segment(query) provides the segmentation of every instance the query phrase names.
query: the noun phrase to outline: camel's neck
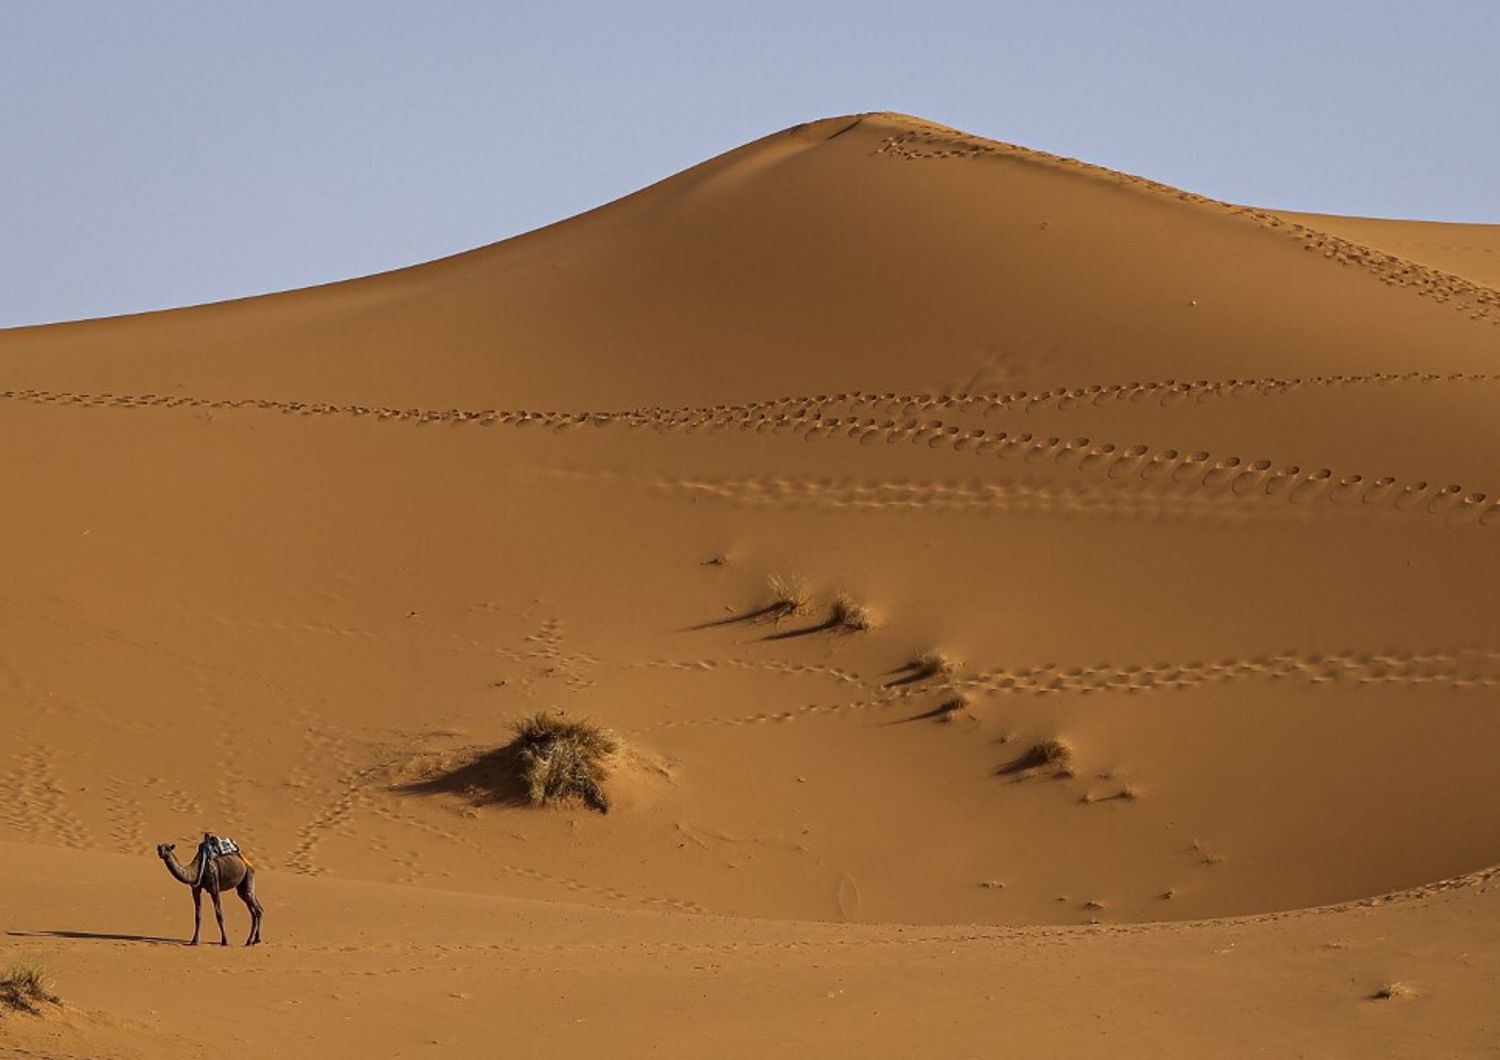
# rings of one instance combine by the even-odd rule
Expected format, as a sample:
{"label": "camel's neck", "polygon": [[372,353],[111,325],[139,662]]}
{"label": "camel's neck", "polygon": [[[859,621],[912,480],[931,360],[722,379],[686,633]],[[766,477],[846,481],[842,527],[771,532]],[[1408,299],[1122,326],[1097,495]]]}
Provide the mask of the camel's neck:
{"label": "camel's neck", "polygon": [[169,872],[181,883],[192,886],[198,882],[197,860],[192,861],[190,868],[184,868],[175,857],[175,853],[168,851],[163,860]]}

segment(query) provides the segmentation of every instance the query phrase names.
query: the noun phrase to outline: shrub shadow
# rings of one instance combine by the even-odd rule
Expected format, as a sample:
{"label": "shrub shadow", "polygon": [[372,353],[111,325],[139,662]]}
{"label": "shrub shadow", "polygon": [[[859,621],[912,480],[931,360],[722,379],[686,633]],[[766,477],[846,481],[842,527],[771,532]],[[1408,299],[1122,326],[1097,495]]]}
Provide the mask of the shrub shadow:
{"label": "shrub shadow", "polygon": [[398,785],[394,789],[397,793],[422,796],[441,795],[457,795],[477,805],[530,806],[529,794],[520,778],[522,772],[518,747],[513,743],[499,748],[474,754],[467,760],[445,768],[428,777]]}

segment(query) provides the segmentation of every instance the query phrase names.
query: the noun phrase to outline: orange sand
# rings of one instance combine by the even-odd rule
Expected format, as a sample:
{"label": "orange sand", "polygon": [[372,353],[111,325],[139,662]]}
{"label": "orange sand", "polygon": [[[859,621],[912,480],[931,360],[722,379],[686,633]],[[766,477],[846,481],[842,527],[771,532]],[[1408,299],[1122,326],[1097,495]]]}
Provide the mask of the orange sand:
{"label": "orange sand", "polygon": [[[226,1034],[239,1055],[453,1055],[589,1055],[986,1055],[1024,1047],[1064,1055],[1478,1055],[1499,1040],[1500,910],[1486,888],[1500,845],[1495,794],[1500,419],[1500,228],[1297,215],[1240,207],[893,114],[820,121],[770,136],[577,219],[455,258],[343,284],[172,312],[0,332],[0,717],[0,959],[43,960],[69,1007],[46,1018],[0,1017],[0,1045],[51,1056],[186,1056]],[[524,713],[549,704],[605,722],[629,741],[611,814],[522,808],[450,779]],[[211,827],[237,837],[260,870],[266,947],[186,950],[192,903],[150,852]],[[770,575],[803,579],[812,610],[779,623],[737,620],[766,604]],[[841,634],[817,628],[841,591],[873,610],[875,630]],[[1066,768],[1020,771],[1028,748],[1055,737],[1072,749]],[[928,677],[899,667],[934,649],[957,665]],[[247,918],[232,896],[225,907],[236,942]],[[1394,980],[1415,996],[1369,1000]]]}

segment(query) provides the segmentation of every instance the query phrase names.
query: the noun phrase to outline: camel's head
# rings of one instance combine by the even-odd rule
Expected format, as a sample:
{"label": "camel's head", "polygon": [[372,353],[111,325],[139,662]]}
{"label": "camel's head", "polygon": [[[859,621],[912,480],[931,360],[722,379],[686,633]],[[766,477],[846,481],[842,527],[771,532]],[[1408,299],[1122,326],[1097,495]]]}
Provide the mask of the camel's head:
{"label": "camel's head", "polygon": [[164,860],[175,850],[176,843],[159,843],[156,848],[158,857]]}

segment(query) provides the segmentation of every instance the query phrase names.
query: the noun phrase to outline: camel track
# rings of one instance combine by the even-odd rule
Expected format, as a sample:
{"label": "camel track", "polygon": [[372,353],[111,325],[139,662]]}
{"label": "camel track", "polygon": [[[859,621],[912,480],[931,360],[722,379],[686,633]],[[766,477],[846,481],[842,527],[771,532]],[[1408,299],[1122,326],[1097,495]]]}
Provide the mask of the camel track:
{"label": "camel track", "polygon": [[11,832],[77,849],[86,849],[96,842],[83,819],[73,812],[58,773],[53,753],[46,748],[36,747],[14,756],[12,769],[0,775],[0,790],[6,797],[0,799],[0,826]]}
{"label": "camel track", "polygon": [[911,701],[962,693],[985,697],[1083,695],[1105,692],[1141,693],[1192,690],[1200,687],[1258,680],[1288,682],[1311,688],[1336,686],[1435,687],[1461,691],[1485,691],[1500,687],[1500,649],[1469,646],[1445,650],[1413,651],[1402,650],[1314,652],[1295,651],[1222,659],[1211,662],[1101,663],[1071,666],[1049,663],[1031,667],[960,671],[947,676],[896,687],[880,687],[861,699],[809,703],[783,709],[736,716],[678,717],[648,725],[647,731],[688,727],[760,725],[793,722],[834,715],[882,711]]}
{"label": "camel track", "polygon": [[1353,683],[1364,685],[1432,685],[1454,689],[1487,689],[1500,686],[1500,649],[1468,647],[1444,651],[1415,652],[1396,650],[1372,652],[1343,651],[1324,654],[1293,651],[1211,662],[1159,663],[1148,665],[1097,665],[1065,668],[1052,664],[1023,669],[996,669],[951,679],[955,688],[989,694],[1027,694],[1040,696],[1059,693],[1084,694],[1101,691],[1143,692],[1258,679],[1287,679],[1306,684]]}
{"label": "camel track", "polygon": [[[650,486],[659,493],[711,500],[752,508],[851,510],[894,513],[907,512],[1064,517],[1099,515],[1124,519],[1166,518],[1221,522],[1244,522],[1272,517],[1309,518],[1316,510],[1306,505],[1246,506],[1224,503],[1234,495],[1209,491],[1181,493],[1125,487],[1083,479],[1074,481],[972,480],[840,480],[806,477],[758,476],[713,478],[698,477],[656,478]],[[1325,510],[1326,517],[1355,509],[1341,506]]]}
{"label": "camel track", "polygon": [[[866,445],[903,443],[956,451],[999,460],[1016,457],[1025,465],[1068,468],[1114,479],[1154,483],[1180,494],[1205,493],[1250,501],[1271,498],[1295,505],[1343,505],[1358,511],[1388,510],[1437,517],[1446,525],[1500,526],[1500,501],[1490,493],[1434,477],[1407,481],[1233,455],[1216,455],[1203,449],[1125,445],[1084,436],[1068,438],[961,425],[937,418],[829,414],[853,411],[874,402],[884,409],[940,407],[958,414],[968,407],[993,408],[1005,397],[868,394],[859,391],[776,399],[745,404],[591,412],[406,409],[269,400],[218,400],[187,396],[85,394],[31,390],[5,390],[0,399],[75,407],[256,409],[289,415],[370,417],[377,421],[568,430],[585,426],[693,432],[736,429],[761,434],[800,434],[807,442],[843,438]],[[1489,376],[1415,374],[1406,376],[1314,377],[1326,381],[1490,382]],[[1202,393],[1234,391],[1238,382],[1186,384]],[[1050,393],[1055,401],[1072,400],[1076,389]],[[1249,394],[1267,389],[1247,382]],[[1128,384],[1148,389],[1167,384]]]}

